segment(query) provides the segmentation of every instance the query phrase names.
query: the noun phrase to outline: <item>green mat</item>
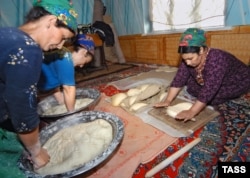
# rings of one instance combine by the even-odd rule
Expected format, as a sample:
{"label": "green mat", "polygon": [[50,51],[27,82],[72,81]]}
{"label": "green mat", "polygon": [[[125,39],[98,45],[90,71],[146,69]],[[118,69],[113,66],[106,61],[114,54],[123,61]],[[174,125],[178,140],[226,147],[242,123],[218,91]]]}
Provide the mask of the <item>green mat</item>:
{"label": "green mat", "polygon": [[17,135],[15,133],[9,132],[0,128],[0,177],[3,178],[24,178],[26,177],[23,172],[19,169],[17,163],[24,149],[22,145],[18,139]]}

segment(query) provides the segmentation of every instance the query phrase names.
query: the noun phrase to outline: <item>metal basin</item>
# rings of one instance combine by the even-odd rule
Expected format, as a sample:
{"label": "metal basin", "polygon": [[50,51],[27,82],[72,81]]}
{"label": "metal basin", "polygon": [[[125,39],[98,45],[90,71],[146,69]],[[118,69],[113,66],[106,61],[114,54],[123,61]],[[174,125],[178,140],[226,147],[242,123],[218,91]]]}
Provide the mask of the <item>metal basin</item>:
{"label": "metal basin", "polygon": [[45,116],[44,112],[52,107],[59,105],[57,101],[53,95],[46,97],[39,102],[38,104],[38,108],[37,110],[39,115],[41,119],[46,121],[49,122],[54,121],[65,116],[71,115],[81,111],[88,111],[93,109],[95,105],[99,102],[101,95],[101,94],[98,90],[91,88],[77,88],[76,91],[76,99],[89,98],[93,99],[93,101],[89,104],[88,105],[75,110],[76,111],[61,113],[62,114],[46,115]]}
{"label": "metal basin", "polygon": [[78,168],[61,174],[42,176],[38,174],[33,171],[32,166],[30,162],[27,158],[27,152],[23,153],[19,161],[19,166],[24,172],[27,177],[38,178],[67,178],[82,174],[98,165],[108,158],[116,149],[123,137],[124,133],[124,126],[121,120],[117,116],[110,113],[103,112],[99,111],[83,111],[63,118],[58,120],[47,126],[42,129],[40,133],[40,140],[42,145],[46,143],[46,141],[50,138],[60,130],[80,123],[84,123],[93,121],[97,119],[103,119],[107,121],[111,124],[113,131],[113,138],[111,142],[107,148],[103,152],[97,156],[92,160],[82,165]]}

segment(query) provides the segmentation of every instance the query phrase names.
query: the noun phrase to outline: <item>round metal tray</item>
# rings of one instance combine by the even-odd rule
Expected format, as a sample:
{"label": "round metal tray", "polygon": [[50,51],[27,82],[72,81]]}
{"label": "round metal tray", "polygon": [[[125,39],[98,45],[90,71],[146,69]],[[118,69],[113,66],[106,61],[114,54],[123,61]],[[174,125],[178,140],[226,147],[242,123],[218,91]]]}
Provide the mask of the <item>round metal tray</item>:
{"label": "round metal tray", "polygon": [[89,104],[88,105],[71,112],[67,112],[59,114],[49,115],[44,115],[43,113],[47,110],[52,107],[54,107],[59,104],[53,95],[46,97],[39,102],[38,104],[38,108],[37,110],[39,115],[42,120],[49,121],[53,121],[66,116],[74,114],[81,111],[87,111],[93,109],[94,107],[98,102],[100,100],[101,94],[98,90],[91,88],[77,88],[76,91],[76,99],[86,98],[90,98],[94,100]]}
{"label": "round metal tray", "polygon": [[33,169],[29,159],[28,160],[27,152],[23,153],[19,161],[19,166],[24,172],[27,177],[38,178],[67,178],[82,174],[98,165],[108,158],[116,149],[123,137],[124,133],[124,126],[121,120],[117,116],[110,113],[98,111],[81,111],[83,112],[76,113],[58,120],[47,126],[42,129],[40,133],[40,140],[42,145],[46,143],[46,141],[50,138],[60,130],[80,123],[84,123],[93,121],[97,119],[103,119],[107,121],[111,124],[113,131],[113,138],[111,142],[107,148],[103,152],[97,156],[92,160],[82,165],[78,168],[74,170],[59,174],[53,175],[42,176],[33,171]]}

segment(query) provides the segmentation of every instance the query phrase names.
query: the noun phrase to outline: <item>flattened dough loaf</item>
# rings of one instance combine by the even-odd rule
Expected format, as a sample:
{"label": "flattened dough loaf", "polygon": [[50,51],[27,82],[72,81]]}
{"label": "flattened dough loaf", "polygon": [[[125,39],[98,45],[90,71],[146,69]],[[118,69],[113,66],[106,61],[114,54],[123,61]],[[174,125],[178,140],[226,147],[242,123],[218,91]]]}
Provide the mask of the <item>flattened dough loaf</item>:
{"label": "flattened dough loaf", "polygon": [[112,128],[111,124],[107,121],[103,119],[98,119],[92,122],[84,123],[80,124],[63,129],[57,133],[46,142],[43,147],[46,148],[50,156],[50,162],[46,166],[41,168],[37,170],[37,173],[44,176],[47,175],[52,175],[66,172],[75,169],[79,167],[83,164],[91,160],[104,151],[108,146],[111,142],[113,137]]}
{"label": "flattened dough loaf", "polygon": [[187,110],[191,108],[193,104],[188,102],[183,102],[172,106],[168,106],[166,110],[167,113],[170,117],[175,118],[178,113],[184,110]]}

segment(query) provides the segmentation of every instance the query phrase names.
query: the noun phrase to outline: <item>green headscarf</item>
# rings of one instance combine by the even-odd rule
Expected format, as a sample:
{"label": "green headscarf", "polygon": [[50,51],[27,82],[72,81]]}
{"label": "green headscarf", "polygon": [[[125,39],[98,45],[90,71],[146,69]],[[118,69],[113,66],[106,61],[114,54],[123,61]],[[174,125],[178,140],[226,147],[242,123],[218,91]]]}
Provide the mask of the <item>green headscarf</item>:
{"label": "green headscarf", "polygon": [[188,28],[181,36],[179,46],[198,46],[196,47],[206,46],[206,39],[204,30],[203,30],[196,28]]}
{"label": "green headscarf", "polygon": [[73,8],[72,3],[68,0],[33,0],[33,6],[40,6],[42,7],[49,12],[54,15],[61,21],[70,28],[75,31],[77,30],[77,23],[76,19],[77,15],[76,11]]}

